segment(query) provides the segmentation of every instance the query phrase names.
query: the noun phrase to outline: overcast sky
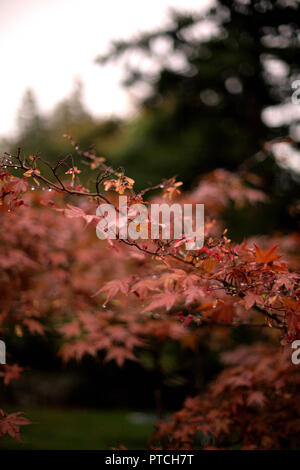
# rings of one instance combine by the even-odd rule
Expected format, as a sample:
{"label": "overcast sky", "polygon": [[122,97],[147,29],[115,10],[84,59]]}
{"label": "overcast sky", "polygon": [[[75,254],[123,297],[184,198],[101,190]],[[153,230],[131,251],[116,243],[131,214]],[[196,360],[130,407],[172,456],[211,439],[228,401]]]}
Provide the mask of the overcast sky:
{"label": "overcast sky", "polygon": [[0,137],[15,130],[15,117],[24,91],[29,87],[35,91],[42,110],[46,111],[70,92],[76,78],[81,79],[84,85],[85,101],[89,109],[97,115],[124,114],[132,109],[132,101],[126,91],[120,87],[121,70],[119,65],[102,68],[95,64],[94,59],[100,53],[105,51],[111,39],[127,38],[136,34],[140,31],[149,30],[165,23],[167,18],[167,12],[170,7],[180,7],[180,9],[197,10],[206,6],[211,0],[154,0],[148,1],[132,0],[0,0],[0,57],[1,75],[0,98]]}

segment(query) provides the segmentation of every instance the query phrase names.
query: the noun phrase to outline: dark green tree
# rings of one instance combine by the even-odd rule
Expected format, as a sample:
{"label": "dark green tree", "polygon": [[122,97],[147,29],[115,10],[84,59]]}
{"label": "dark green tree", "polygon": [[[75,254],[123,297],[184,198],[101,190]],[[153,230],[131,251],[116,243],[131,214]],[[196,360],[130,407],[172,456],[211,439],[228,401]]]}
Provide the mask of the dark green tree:
{"label": "dark green tree", "polygon": [[32,153],[40,151],[41,147],[43,148],[47,139],[45,139],[46,127],[46,121],[43,115],[41,114],[37,100],[33,90],[27,89],[24,94],[17,114],[18,141],[18,145],[26,152]]}
{"label": "dark green tree", "polygon": [[103,64],[114,59],[125,58],[126,68],[125,85],[133,92],[143,90],[147,95],[140,103],[141,115],[131,128],[131,136],[119,154],[120,161],[141,181],[141,177],[155,182],[162,176],[177,174],[190,184],[197,175],[217,167],[236,168],[261,148],[262,142],[288,133],[287,124],[271,129],[262,119],[262,110],[291,100],[292,91],[291,84],[299,76],[300,64],[300,25],[299,2],[295,0],[280,0],[276,1],[262,0],[219,0],[215,6],[204,14],[191,14],[172,12],[170,21],[168,25],[129,41],[114,41],[108,53],[99,57],[98,62]]}
{"label": "dark green tree", "polygon": [[[88,165],[81,165],[81,160],[73,149],[68,140],[64,138],[62,134],[69,134],[77,140],[82,148],[88,148],[94,144],[99,155],[110,154],[116,145],[120,145],[120,134],[122,121],[118,119],[96,119],[84,105],[83,92],[83,84],[77,80],[70,94],[57,104],[54,109],[46,114],[40,111],[34,92],[30,89],[26,91],[21,101],[17,117],[17,132],[15,136],[0,140],[0,152],[10,152],[15,153],[20,146],[23,157],[38,153],[45,160],[55,165],[60,156],[72,155],[75,163],[82,171],[81,177],[84,183],[91,176]],[[52,172],[44,167],[45,174],[50,177]],[[61,174],[64,174],[65,169],[61,167]]]}
{"label": "dark green tree", "polygon": [[65,134],[74,132],[77,134],[82,132],[82,126],[89,127],[93,119],[84,105],[83,94],[83,85],[81,81],[77,80],[70,95],[57,104],[53,112],[51,119],[51,127],[54,129],[64,129]]}

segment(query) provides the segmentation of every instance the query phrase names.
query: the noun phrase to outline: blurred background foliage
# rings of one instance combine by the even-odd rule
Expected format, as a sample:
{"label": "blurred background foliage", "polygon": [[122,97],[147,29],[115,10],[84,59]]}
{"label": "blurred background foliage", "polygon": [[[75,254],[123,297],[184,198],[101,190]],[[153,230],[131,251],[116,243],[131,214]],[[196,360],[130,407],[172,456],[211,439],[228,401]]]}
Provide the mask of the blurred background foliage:
{"label": "blurred background foliage", "polygon": [[[251,221],[230,219],[231,224],[243,226],[242,230],[232,229],[239,240],[249,228],[250,234],[297,228],[292,208],[298,203],[299,185],[299,171],[294,171],[288,161],[279,162],[265,145],[266,141],[291,135],[297,148],[300,137],[299,113],[291,102],[292,84],[299,76],[300,62],[298,1],[279,0],[274,2],[266,1],[221,0],[204,15],[171,12],[169,25],[138,36],[130,41],[114,41],[107,53],[95,59],[103,66],[109,61],[119,61],[124,70],[124,85],[137,99],[137,111],[134,117],[126,119],[97,119],[86,110],[82,98],[82,84],[77,82],[70,96],[66,98],[47,116],[41,114],[32,90],[27,90],[19,109],[17,138],[1,141],[1,150],[14,150],[20,145],[26,155],[39,151],[45,159],[53,162],[70,151],[69,143],[61,137],[63,133],[71,134],[84,148],[94,144],[98,153],[105,156],[115,165],[122,165],[128,174],[136,180],[136,187],[142,188],[151,183],[157,184],[162,178],[178,175],[187,188],[195,184],[200,175],[219,167],[231,170],[256,172],[261,178],[261,186],[270,196],[272,203],[252,215],[248,212]],[[299,152],[295,157],[299,168]]]}
{"label": "blurred background foliage", "polygon": [[[205,16],[172,13],[172,25],[140,36],[132,41],[115,41],[106,55],[97,58],[100,64],[125,57],[127,66],[124,85],[132,89],[142,87],[149,92],[140,105],[143,113],[139,123],[134,130],[129,144],[122,149],[121,155],[125,162],[139,166],[139,157],[147,164],[150,178],[176,171],[190,184],[196,175],[220,167],[235,169],[246,159],[260,150],[263,141],[286,134],[291,123],[282,123],[271,130],[262,118],[263,109],[291,100],[291,82],[299,76],[299,23],[295,22],[295,7],[298,2],[277,2],[259,1],[247,2],[222,0]],[[131,64],[137,55],[142,57],[136,66]]]}
{"label": "blurred background foliage", "polygon": [[[300,78],[300,18],[298,1],[238,0],[219,0],[213,8],[204,15],[171,12],[168,25],[127,41],[115,41],[107,53],[95,59],[102,66],[111,61],[120,61],[125,73],[124,86],[137,96],[137,112],[128,119],[99,119],[90,114],[83,103],[81,82],[77,82],[72,92],[47,115],[40,112],[33,90],[27,91],[20,106],[18,117],[18,136],[1,140],[1,151],[15,152],[18,146],[26,156],[40,152],[44,159],[53,162],[72,151],[69,142],[61,136],[66,133],[74,137],[84,149],[91,145],[114,166],[122,165],[140,188],[174,175],[185,182],[185,190],[194,186],[201,175],[219,167],[240,172],[247,178],[250,171],[258,176],[249,182],[263,189],[270,197],[269,203],[247,209],[231,207],[226,214],[230,237],[238,241],[247,235],[289,231],[298,229],[300,169],[298,148],[300,139],[300,114],[291,103],[292,82]],[[71,364],[64,369],[60,396],[51,396],[51,373],[59,381],[58,373],[59,365],[53,351],[56,338],[29,340],[12,339],[8,347],[21,366],[31,364],[31,380],[18,382],[6,395],[7,401],[20,401],[29,406],[75,405],[97,407],[120,407],[156,408],[155,395],[158,384],[171,410],[178,408],[187,392],[192,393],[201,387],[217,373],[220,367],[217,356],[208,350],[203,341],[203,349],[195,358],[191,352],[181,351],[170,341],[156,358],[146,354],[141,358],[143,367],[129,363],[120,371],[112,364],[99,367],[93,360],[86,359],[81,366]],[[293,160],[280,160],[265,143],[286,136],[292,137],[293,141],[282,144],[288,153],[294,151]],[[234,332],[236,345],[254,340],[244,329]],[[89,179],[89,170],[83,168],[83,180]],[[37,383],[49,385],[38,393]],[[82,166],[74,153],[75,165]],[[141,380],[136,388],[136,376]],[[46,370],[48,379],[43,374]]]}

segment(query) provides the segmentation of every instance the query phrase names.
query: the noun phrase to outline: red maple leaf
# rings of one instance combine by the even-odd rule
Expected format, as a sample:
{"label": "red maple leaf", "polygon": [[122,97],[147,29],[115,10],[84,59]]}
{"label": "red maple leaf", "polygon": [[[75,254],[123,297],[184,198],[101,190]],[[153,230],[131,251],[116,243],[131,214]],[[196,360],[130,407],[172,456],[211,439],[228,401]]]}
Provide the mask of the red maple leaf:
{"label": "red maple leaf", "polygon": [[3,377],[4,379],[4,385],[8,385],[13,379],[19,379],[20,377],[20,375],[23,370],[24,369],[16,364],[10,365],[6,364],[4,365],[3,366],[4,370],[0,372],[0,377]]}
{"label": "red maple leaf", "polygon": [[247,405],[250,407],[263,407],[266,402],[266,398],[264,394],[260,391],[252,391],[248,396],[247,401]]}
{"label": "red maple leaf", "polygon": [[275,257],[274,254],[279,246],[280,245],[277,245],[264,252],[261,248],[254,244],[255,248],[255,261],[258,263],[268,264],[282,257],[277,255]]}
{"label": "red maple leaf", "polygon": [[136,361],[136,359],[132,352],[127,349],[125,348],[127,347],[116,346],[112,346],[107,353],[107,354],[105,358],[105,362],[110,362],[108,361],[114,360],[120,368],[123,365],[126,359],[133,361]]}
{"label": "red maple leaf", "polygon": [[179,294],[175,292],[167,292],[165,293],[158,294],[154,296],[153,297],[154,300],[143,310],[146,312],[157,309],[158,308],[165,307],[166,311],[170,310],[174,305],[178,299],[179,298]]}
{"label": "red maple leaf", "polygon": [[120,292],[124,294],[124,295],[128,295],[129,291],[129,281],[128,279],[125,279],[121,280],[114,280],[110,281],[107,283],[95,293],[91,296],[93,297],[100,293],[101,292],[107,292],[107,297],[104,306],[114,297]]}
{"label": "red maple leaf", "polygon": [[19,442],[23,444],[20,432],[20,426],[31,425],[29,424],[35,424],[23,416],[23,412],[18,412],[10,414],[6,414],[3,410],[0,409],[0,438],[7,434]]}

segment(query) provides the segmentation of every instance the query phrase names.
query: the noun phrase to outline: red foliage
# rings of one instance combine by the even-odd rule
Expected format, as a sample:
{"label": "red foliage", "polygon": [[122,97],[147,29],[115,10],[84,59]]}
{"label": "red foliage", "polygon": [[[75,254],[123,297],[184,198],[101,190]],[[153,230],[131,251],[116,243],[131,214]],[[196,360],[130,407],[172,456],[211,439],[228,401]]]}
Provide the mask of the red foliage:
{"label": "red foliage", "polygon": [[22,412],[20,412],[9,414],[5,413],[1,408],[0,410],[0,438],[7,434],[18,441],[18,442],[23,443],[21,437],[20,430],[20,426],[23,426],[33,424],[31,421],[24,417]]}
{"label": "red foliage", "polygon": [[234,448],[251,449],[263,449],[298,448],[300,444],[300,404],[297,397],[300,381],[300,370],[291,363],[289,348],[282,351],[259,344],[253,346],[241,347],[234,351],[223,355],[224,360],[230,367],[226,368],[210,385],[206,394],[192,398],[187,398],[182,409],[171,417],[169,422],[158,424],[156,433],[153,437],[153,443],[168,449]]}
{"label": "red foliage", "polygon": [[[10,330],[20,336],[24,334],[40,334],[52,330],[60,333],[64,341],[59,353],[65,362],[71,359],[81,360],[85,353],[97,357],[100,350],[105,352],[105,361],[113,360],[121,367],[126,360],[137,360],[139,350],[149,348],[152,339],[162,342],[172,339],[196,351],[203,330],[207,325],[224,328],[245,325],[249,327],[266,327],[278,332],[269,343],[280,340],[283,346],[300,337],[299,262],[296,252],[300,241],[296,235],[249,241],[236,245],[227,238],[221,219],[222,212],[232,201],[237,207],[267,200],[261,191],[248,185],[237,175],[219,169],[204,178],[194,192],[180,196],[179,183],[172,178],[155,187],[136,193],[132,179],[106,165],[103,158],[91,152],[84,152],[71,140],[80,155],[98,172],[94,192],[78,184],[79,172],[73,168],[63,173],[71,176],[71,182],[62,181],[57,174],[61,161],[52,170],[55,181],[46,179],[37,168],[39,156],[25,160],[18,155],[5,162],[7,168],[15,166],[22,170],[25,178],[17,178],[4,171],[0,175],[1,206],[0,211],[0,292],[1,296],[0,331]],[[223,356],[226,362],[234,365],[224,370],[203,396],[187,399],[182,410],[174,415],[170,422],[159,424],[154,440],[165,448],[231,447],[236,444],[245,448],[276,448],[299,445],[299,403],[295,398],[299,375],[298,367],[290,363],[289,352],[257,344]],[[119,194],[127,193],[130,204],[143,201],[144,194],[158,188],[162,190],[162,198],[176,198],[178,203],[204,203],[208,215],[205,221],[205,243],[201,250],[187,251],[182,240],[139,242],[135,240],[98,241],[94,227],[98,219],[94,211],[100,201],[116,201],[105,192],[112,189]],[[20,441],[18,425],[26,424],[18,414],[7,415],[3,412],[0,422],[0,436],[7,432]],[[21,369],[15,366],[4,366],[1,375],[6,386],[12,378],[17,378]],[[41,190],[27,192],[29,178],[43,186]],[[49,188],[57,193],[50,201],[45,195]],[[70,204],[70,197],[76,197],[79,205]]]}

